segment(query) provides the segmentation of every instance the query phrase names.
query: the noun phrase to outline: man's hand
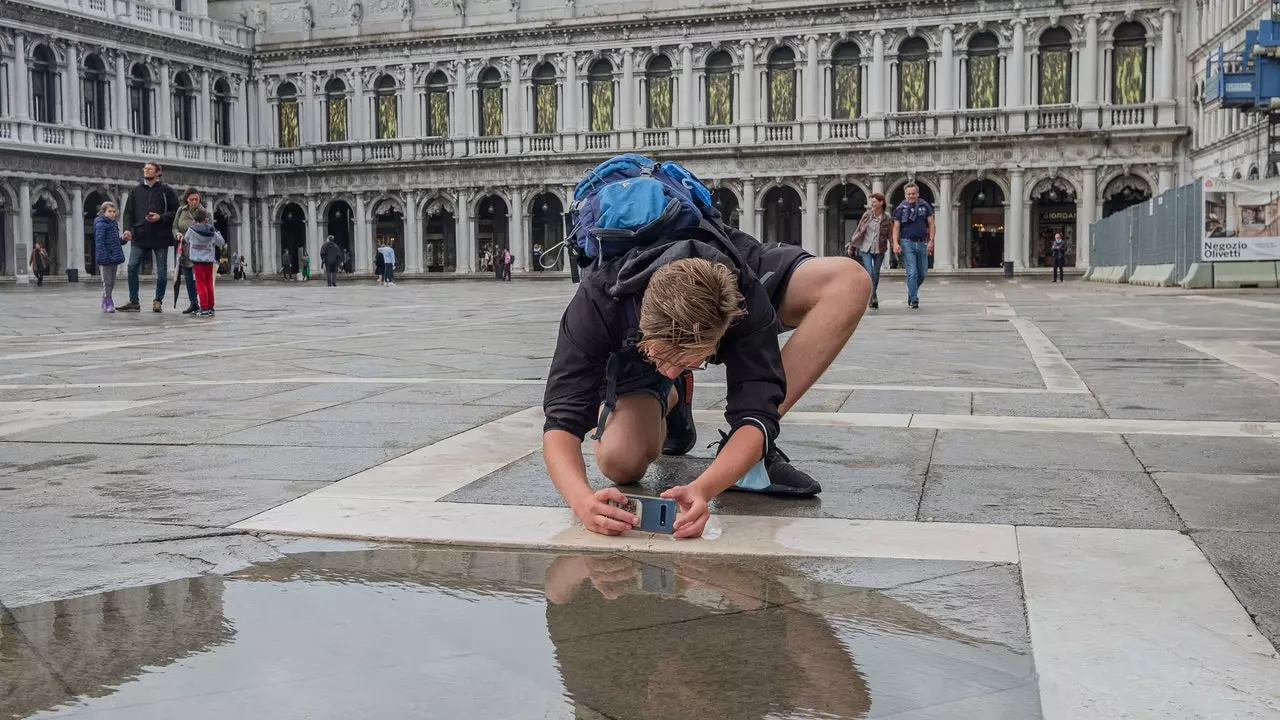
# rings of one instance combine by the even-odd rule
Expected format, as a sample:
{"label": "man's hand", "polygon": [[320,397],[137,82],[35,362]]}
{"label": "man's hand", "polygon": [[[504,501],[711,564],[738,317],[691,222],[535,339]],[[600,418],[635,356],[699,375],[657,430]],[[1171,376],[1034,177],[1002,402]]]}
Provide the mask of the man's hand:
{"label": "man's hand", "polygon": [[626,497],[615,487],[610,487],[582,497],[571,505],[572,510],[586,529],[599,534],[615,536],[634,528],[640,522],[635,515],[615,506],[609,505],[610,500],[620,503],[627,503]]}
{"label": "man's hand", "polygon": [[147,213],[146,220],[149,222],[154,223],[160,221],[160,214],[153,212]]}
{"label": "man's hand", "polygon": [[930,239],[927,243],[927,255],[933,255],[934,251],[934,240]]}
{"label": "man's hand", "polygon": [[675,500],[680,509],[674,524],[674,538],[695,538],[701,536],[710,515],[707,501],[697,488],[688,485],[674,487],[661,494],[661,498]]}
{"label": "man's hand", "polygon": [[125,231],[123,234],[123,239],[126,243],[132,240],[132,231]]}
{"label": "man's hand", "polygon": [[892,249],[894,254],[901,254],[902,250],[900,244],[896,241],[894,241]]}

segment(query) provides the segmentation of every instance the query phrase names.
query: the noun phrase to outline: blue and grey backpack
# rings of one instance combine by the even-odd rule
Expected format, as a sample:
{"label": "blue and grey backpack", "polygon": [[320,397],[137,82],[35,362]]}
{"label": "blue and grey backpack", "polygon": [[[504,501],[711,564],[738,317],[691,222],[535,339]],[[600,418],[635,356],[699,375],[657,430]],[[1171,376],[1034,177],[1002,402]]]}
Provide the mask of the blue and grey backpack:
{"label": "blue and grey backpack", "polygon": [[718,219],[718,213],[712,208],[710,192],[704,184],[678,163],[669,161],[660,164],[645,156],[630,153],[617,156],[595,167],[576,186],[571,211],[573,223],[572,238],[578,251],[590,261],[608,259],[668,237],[679,231],[698,226],[706,219]]}

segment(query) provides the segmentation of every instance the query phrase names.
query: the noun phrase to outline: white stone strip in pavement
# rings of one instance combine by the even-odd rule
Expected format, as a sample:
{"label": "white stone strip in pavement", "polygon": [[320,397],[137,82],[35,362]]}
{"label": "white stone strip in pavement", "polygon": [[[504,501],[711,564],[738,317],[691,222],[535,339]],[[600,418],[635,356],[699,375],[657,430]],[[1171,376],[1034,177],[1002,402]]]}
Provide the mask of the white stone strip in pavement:
{"label": "white stone strip in pavement", "polygon": [[1197,351],[1211,356],[1221,361],[1276,383],[1280,383],[1280,356],[1242,342],[1226,341],[1183,341],[1181,343]]}
{"label": "white stone strip in pavement", "polygon": [[154,340],[152,341],[140,341],[97,343],[70,346],[60,345],[54,349],[13,354],[0,356],[0,361],[14,361],[83,353],[130,347],[163,344],[170,342],[166,340]]}
{"label": "white stone strip in pavement", "polygon": [[1107,317],[1106,320],[1140,330],[1173,332],[1266,332],[1280,329],[1280,325],[1276,328],[1256,327],[1198,326],[1180,326],[1158,321],[1139,318],[1123,318]]}
{"label": "white stone strip in pavement", "polygon": [[1274,302],[1261,301],[1230,297],[1219,297],[1203,295],[1179,295],[1182,299],[1213,302],[1218,303],[1233,304],[1245,307],[1260,308],[1275,311],[1280,310],[1280,303]]}
{"label": "white stone strip in pavement", "polygon": [[0,438],[8,435],[99,415],[150,405],[160,401],[103,401],[99,402],[77,401],[14,401],[0,403]]}
{"label": "white stone strip in pavement", "polygon": [[1088,391],[1087,387],[1059,350],[1035,324],[1024,318],[1014,318],[1010,321],[1021,336],[1029,351],[1035,364],[1045,383],[1046,388],[1051,390]]}
{"label": "white stone strip in pavement", "polygon": [[1045,720],[1112,720],[1122,718],[1280,718],[1280,658],[1190,538],[1172,531],[1021,527],[1017,530],[1033,654]]}
{"label": "white stone strip in pavement", "polygon": [[532,407],[450,437],[351,476],[313,492],[308,497],[413,501],[435,501],[517,460],[540,449],[544,417],[542,407]]}
{"label": "white stone strip in pavement", "polygon": [[715,525],[704,538],[678,541],[669,536],[634,532],[618,537],[599,536],[582,529],[569,509],[357,498],[320,497],[313,493],[234,525],[232,529],[290,535],[332,537],[388,541],[566,550],[649,551],[699,554],[773,556],[866,557],[1013,563],[1019,561],[1013,526],[893,521],[861,521],[826,518],[791,518],[713,515]]}

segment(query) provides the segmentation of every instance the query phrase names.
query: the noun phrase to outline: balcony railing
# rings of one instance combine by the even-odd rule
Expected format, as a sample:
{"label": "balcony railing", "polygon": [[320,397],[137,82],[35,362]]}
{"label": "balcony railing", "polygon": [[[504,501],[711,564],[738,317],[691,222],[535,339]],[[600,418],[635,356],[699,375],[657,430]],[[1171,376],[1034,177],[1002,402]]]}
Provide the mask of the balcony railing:
{"label": "balcony railing", "polygon": [[534,136],[528,138],[528,147],[531,152],[553,152],[556,148],[556,136],[540,135]]}
{"label": "balcony railing", "polygon": [[833,120],[824,123],[825,131],[821,135],[824,139],[835,140],[864,139],[869,136],[865,131],[865,121],[859,120]]}
{"label": "balcony railing", "polygon": [[728,145],[737,143],[739,127],[734,126],[729,127],[715,127],[697,128],[695,134],[695,142],[699,145]]}
{"label": "balcony railing", "polygon": [[1155,115],[1154,108],[1148,105],[1125,106],[1113,107],[1106,111],[1107,127],[1114,128],[1142,127],[1147,126],[1149,119],[1154,120]]}
{"label": "balcony railing", "polygon": [[453,156],[453,143],[447,139],[441,138],[425,140],[417,144],[415,152],[415,157],[422,158],[445,158]]}
{"label": "balcony railing", "polygon": [[1033,121],[1028,127],[1040,130],[1072,130],[1080,128],[1080,111],[1070,105],[1043,106],[1033,112]]}
{"label": "balcony railing", "polygon": [[131,160],[141,157],[162,161],[181,161],[199,163],[227,164],[249,167],[253,165],[252,153],[208,143],[193,142],[136,135],[132,133],[34,122],[27,120],[0,119],[0,144],[15,143],[20,148],[32,145],[60,149],[65,153],[125,157]]}
{"label": "balcony railing", "polygon": [[769,143],[792,142],[799,139],[800,134],[795,123],[787,123],[785,124],[772,124],[764,126],[764,141]]}
{"label": "balcony railing", "polygon": [[612,138],[612,134],[604,133],[598,133],[594,134],[588,134],[585,138],[585,148],[588,150],[610,150],[614,145]]}
{"label": "balcony railing", "polygon": [[936,134],[936,118],[921,114],[894,114],[886,118],[886,136],[891,138],[906,137],[918,137]]}
{"label": "balcony railing", "polygon": [[641,132],[641,146],[647,148],[655,148],[668,147],[672,144],[671,139],[672,130],[668,129],[659,129],[657,130],[646,130]]}
{"label": "balcony railing", "polygon": [[965,134],[990,135],[1008,132],[1008,114],[998,110],[968,110],[961,113],[962,122],[958,124],[957,130]]}

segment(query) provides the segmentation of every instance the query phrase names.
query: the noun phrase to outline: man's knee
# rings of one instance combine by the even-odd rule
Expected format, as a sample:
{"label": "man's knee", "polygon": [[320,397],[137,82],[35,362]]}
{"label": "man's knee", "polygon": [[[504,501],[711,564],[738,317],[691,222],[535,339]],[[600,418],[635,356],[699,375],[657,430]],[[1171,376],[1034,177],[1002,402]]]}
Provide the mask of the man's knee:
{"label": "man's knee", "polygon": [[625,442],[611,443],[601,442],[596,449],[596,460],[598,469],[608,480],[621,485],[631,484],[641,481],[648,468],[657,458],[650,449]]}
{"label": "man's knee", "polygon": [[867,269],[860,263],[848,258],[830,258],[841,262],[834,264],[824,281],[822,295],[824,299],[833,299],[839,302],[865,303],[872,291],[872,281]]}

